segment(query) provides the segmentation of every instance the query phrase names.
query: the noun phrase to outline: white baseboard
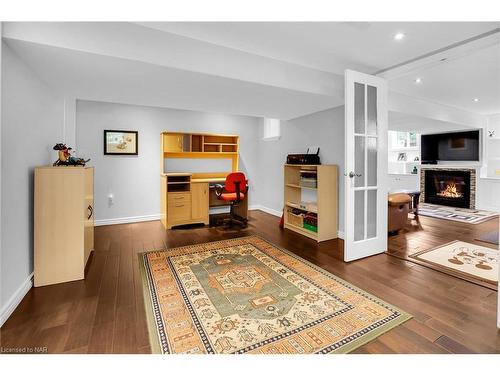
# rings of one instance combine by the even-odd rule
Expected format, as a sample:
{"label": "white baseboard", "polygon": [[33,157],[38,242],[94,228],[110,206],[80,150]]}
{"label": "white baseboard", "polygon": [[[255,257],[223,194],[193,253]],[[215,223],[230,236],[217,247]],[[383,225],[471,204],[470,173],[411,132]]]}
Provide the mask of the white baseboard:
{"label": "white baseboard", "polygon": [[[148,215],[127,217],[108,219],[99,219],[95,220],[94,225],[99,226],[133,223],[148,221],[160,220],[160,214],[154,214],[152,215]],[[253,205],[248,208],[250,210],[261,210],[276,216],[281,216],[281,212],[258,205]],[[229,212],[229,207],[214,207],[210,208],[210,212],[215,214]]]}
{"label": "white baseboard", "polygon": [[17,307],[24,297],[33,286],[33,272],[28,277],[20,286],[16,291],[10,298],[4,306],[2,306],[0,314],[0,328],[4,324]]}
{"label": "white baseboard", "polygon": [[249,207],[249,210],[260,210],[267,213],[275,216],[280,217],[282,216],[282,211],[280,211],[266,207],[262,205],[260,205],[256,204],[258,205],[253,205]]}
{"label": "white baseboard", "polygon": [[134,223],[139,222],[159,220],[160,218],[160,214],[154,214],[152,215],[148,215],[128,217],[109,219],[105,219],[95,220],[94,225],[97,226],[112,225],[119,224]]}

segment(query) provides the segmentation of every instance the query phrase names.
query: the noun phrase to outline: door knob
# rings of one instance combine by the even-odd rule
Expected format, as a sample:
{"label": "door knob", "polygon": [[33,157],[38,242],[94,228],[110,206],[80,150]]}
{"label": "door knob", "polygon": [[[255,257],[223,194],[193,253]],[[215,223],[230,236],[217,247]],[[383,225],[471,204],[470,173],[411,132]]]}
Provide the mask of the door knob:
{"label": "door knob", "polygon": [[357,174],[352,171],[351,171],[348,176],[351,178],[357,177],[361,177],[363,175],[361,174]]}

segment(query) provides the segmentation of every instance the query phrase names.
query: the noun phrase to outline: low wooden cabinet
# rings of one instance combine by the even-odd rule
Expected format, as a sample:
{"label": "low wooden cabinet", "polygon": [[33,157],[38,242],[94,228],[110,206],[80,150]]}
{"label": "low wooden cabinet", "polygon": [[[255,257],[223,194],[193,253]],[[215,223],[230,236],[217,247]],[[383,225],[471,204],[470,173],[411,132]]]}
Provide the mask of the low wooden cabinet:
{"label": "low wooden cabinet", "polygon": [[94,196],[93,179],[94,169],[82,167],[39,167],[35,169],[34,194],[34,287],[83,279],[87,262],[94,247]]}
{"label": "low wooden cabinet", "polygon": [[161,180],[161,221],[166,229],[170,229],[175,226],[190,224],[200,223],[209,224],[209,186],[208,182],[199,182],[191,181],[191,174],[181,173],[170,173],[162,175]]}

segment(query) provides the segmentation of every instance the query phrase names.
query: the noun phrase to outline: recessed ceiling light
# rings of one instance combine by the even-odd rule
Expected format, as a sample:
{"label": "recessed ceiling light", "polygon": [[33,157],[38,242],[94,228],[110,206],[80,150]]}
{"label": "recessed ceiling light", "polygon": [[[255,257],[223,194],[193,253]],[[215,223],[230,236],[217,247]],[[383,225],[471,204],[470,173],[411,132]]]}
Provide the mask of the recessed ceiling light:
{"label": "recessed ceiling light", "polygon": [[473,101],[475,102],[479,102],[479,98],[474,98]]}
{"label": "recessed ceiling light", "polygon": [[401,32],[398,32],[400,33],[396,33],[394,36],[394,39],[398,41],[402,40],[403,38],[404,40],[405,34]]}
{"label": "recessed ceiling light", "polygon": [[418,84],[422,82],[422,79],[419,77],[418,76],[415,80],[415,84],[416,83]]}

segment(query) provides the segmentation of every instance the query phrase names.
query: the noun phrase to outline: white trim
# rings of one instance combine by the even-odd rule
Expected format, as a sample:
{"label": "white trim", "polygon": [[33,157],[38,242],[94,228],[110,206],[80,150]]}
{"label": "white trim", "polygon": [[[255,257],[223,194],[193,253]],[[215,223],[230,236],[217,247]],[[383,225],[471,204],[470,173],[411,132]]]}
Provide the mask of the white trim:
{"label": "white trim", "polygon": [[[97,226],[114,225],[140,222],[160,220],[160,213],[157,214],[147,215],[127,217],[107,219],[99,219],[95,220],[94,225]],[[266,209],[259,205],[252,205],[254,206],[249,206],[249,210],[259,210],[259,209],[272,214],[276,216],[281,216],[281,214],[277,211],[269,209]],[[228,212],[228,207],[214,207],[210,209],[211,213],[221,213]]]}
{"label": "white trim", "polygon": [[141,222],[148,221],[160,220],[160,214],[154,214],[152,215],[146,215],[140,216],[126,217],[110,219],[105,219],[95,220],[94,225],[97,226],[111,225],[131,223]]}
{"label": "white trim", "polygon": [[282,137],[280,136],[271,136],[273,137],[269,137],[263,138],[263,141],[276,141],[280,139]]}
{"label": "white trim", "polygon": [[270,214],[274,216],[281,217],[282,215],[282,211],[280,211],[273,209],[257,204],[258,205],[253,205],[248,208],[250,210],[260,210],[266,213]]}
{"label": "white trim", "polygon": [[0,317],[0,328],[4,324],[20,303],[28,292],[33,286],[33,272],[28,277],[20,286],[16,291],[10,298],[4,306],[2,306]]}

